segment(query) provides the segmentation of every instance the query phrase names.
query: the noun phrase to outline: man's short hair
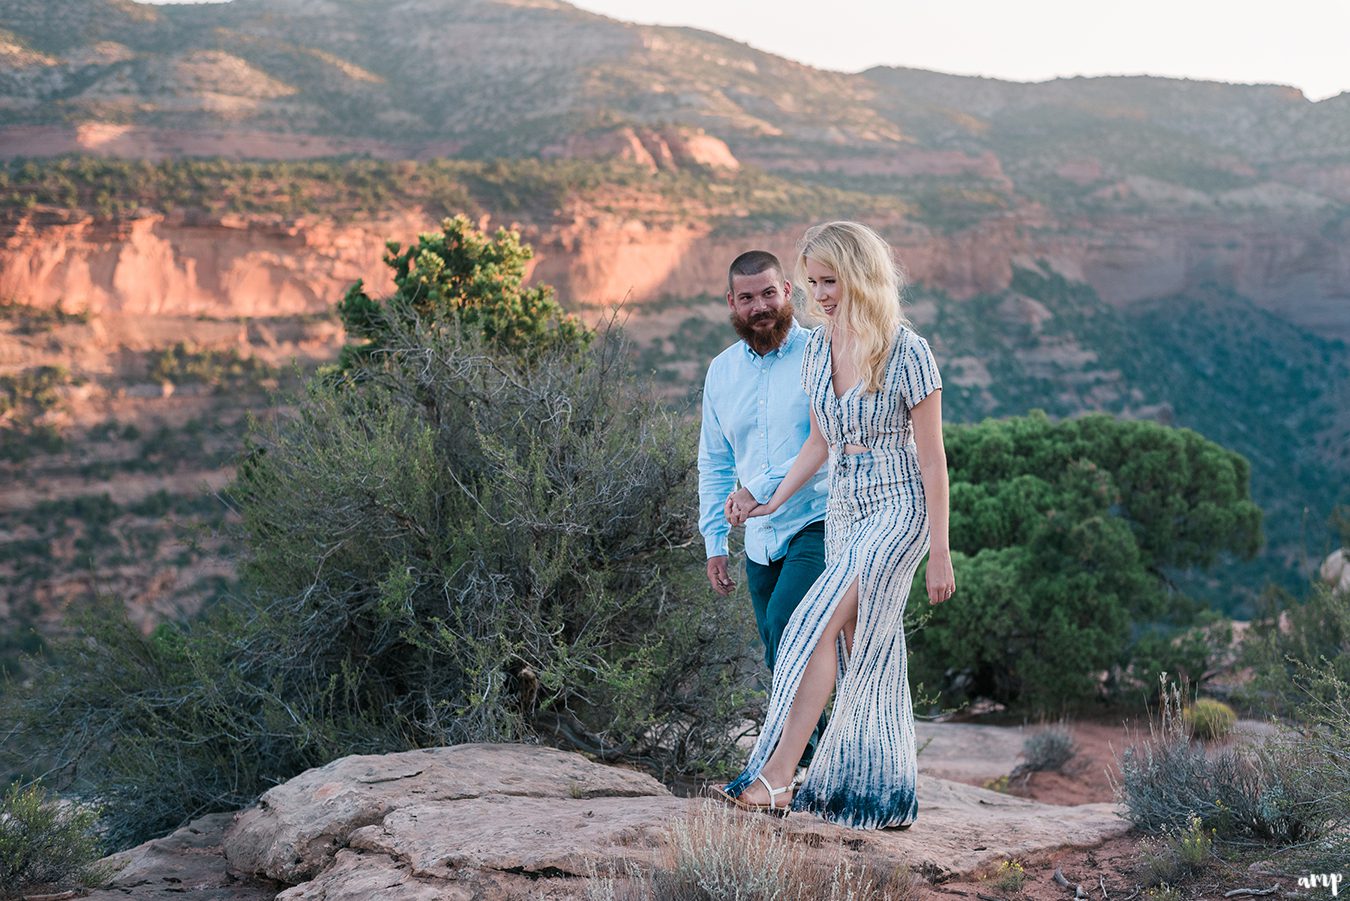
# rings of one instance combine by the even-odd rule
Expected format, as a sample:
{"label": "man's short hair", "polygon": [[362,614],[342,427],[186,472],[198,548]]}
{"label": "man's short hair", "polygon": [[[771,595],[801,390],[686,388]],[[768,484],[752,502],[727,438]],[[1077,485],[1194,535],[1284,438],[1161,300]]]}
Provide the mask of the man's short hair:
{"label": "man's short hair", "polygon": [[770,269],[777,271],[781,279],[784,271],[780,261],[773,253],[762,250],[750,250],[739,255],[730,265],[728,275],[728,293],[734,293],[733,278],[738,275],[743,276],[757,275]]}

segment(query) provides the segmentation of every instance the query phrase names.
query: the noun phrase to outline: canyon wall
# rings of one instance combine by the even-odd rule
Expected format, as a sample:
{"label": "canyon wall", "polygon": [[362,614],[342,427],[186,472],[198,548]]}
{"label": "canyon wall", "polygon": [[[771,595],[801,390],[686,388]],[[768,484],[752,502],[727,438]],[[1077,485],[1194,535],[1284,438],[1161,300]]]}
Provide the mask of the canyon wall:
{"label": "canyon wall", "polygon": [[[385,239],[409,242],[436,223],[420,209],[393,210],[383,217],[347,222],[153,214],[113,221],[40,208],[0,223],[0,296],[36,306],[124,314],[227,318],[312,313],[328,308],[359,277],[375,295],[393,287],[382,260]],[[1033,210],[989,219],[964,230],[944,234],[905,220],[884,227],[912,279],[940,289],[958,300],[1008,287],[1013,267],[1045,259],[1066,276],[1089,282],[1107,302],[1120,306],[1217,284],[1243,294],[1275,313],[1320,335],[1350,341],[1350,221],[1267,220],[1256,216],[1202,217],[1117,216],[1079,227],[1039,220]],[[589,210],[546,224],[520,223],[525,240],[536,248],[532,278],[554,285],[565,302],[581,309],[721,293],[728,261],[749,246],[765,247],[790,263],[804,223],[749,233],[727,233],[701,221],[660,227]]]}

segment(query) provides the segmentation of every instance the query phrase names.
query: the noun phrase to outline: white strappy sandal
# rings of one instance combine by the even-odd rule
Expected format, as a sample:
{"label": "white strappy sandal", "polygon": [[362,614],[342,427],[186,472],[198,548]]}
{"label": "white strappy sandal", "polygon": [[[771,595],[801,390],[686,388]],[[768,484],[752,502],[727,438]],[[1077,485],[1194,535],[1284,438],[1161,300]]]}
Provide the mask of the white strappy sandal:
{"label": "white strappy sandal", "polygon": [[746,802],[740,796],[732,796],[719,787],[710,789],[714,795],[741,809],[782,817],[789,813],[791,808],[791,797],[781,806],[777,805],[776,800],[778,796],[794,791],[795,783],[781,788],[775,788],[760,774],[755,778],[763,784],[769,794],[770,799],[768,804]]}

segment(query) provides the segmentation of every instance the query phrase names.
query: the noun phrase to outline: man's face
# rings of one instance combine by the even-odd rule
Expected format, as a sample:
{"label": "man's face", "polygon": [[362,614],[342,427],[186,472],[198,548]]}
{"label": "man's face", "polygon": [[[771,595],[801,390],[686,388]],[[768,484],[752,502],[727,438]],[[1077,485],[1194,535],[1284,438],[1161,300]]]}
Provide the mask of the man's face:
{"label": "man's face", "polygon": [[732,289],[727,295],[731,321],[737,332],[757,353],[764,354],[777,349],[791,327],[793,312],[790,283],[776,269],[769,269],[754,275],[732,275]]}

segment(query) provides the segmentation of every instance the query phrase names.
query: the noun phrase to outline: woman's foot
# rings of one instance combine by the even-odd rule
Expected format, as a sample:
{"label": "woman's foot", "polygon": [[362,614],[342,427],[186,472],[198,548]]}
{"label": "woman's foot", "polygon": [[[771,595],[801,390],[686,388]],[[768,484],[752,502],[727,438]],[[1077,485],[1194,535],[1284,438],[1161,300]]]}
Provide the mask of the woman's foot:
{"label": "woman's foot", "polygon": [[738,797],[742,805],[756,808],[786,810],[790,807],[795,791],[795,786],[790,776],[781,780],[781,788],[779,781],[762,773],[744,789]]}

